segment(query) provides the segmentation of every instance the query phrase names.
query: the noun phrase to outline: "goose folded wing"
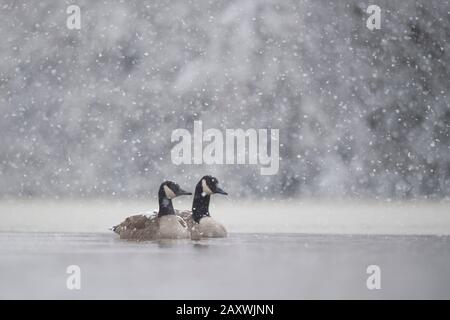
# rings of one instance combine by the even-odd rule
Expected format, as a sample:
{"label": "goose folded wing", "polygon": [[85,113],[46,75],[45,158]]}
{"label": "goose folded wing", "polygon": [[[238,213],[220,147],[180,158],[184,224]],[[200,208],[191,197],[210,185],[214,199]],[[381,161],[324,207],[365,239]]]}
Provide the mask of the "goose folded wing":
{"label": "goose folded wing", "polygon": [[192,217],[192,211],[188,210],[176,210],[176,215],[182,218],[186,223],[189,230],[191,230],[194,224],[194,221]]}
{"label": "goose folded wing", "polygon": [[151,222],[154,218],[154,216],[140,215],[135,215],[128,217],[121,223],[113,228],[113,230],[117,233],[119,233],[125,230],[136,230],[145,229]]}

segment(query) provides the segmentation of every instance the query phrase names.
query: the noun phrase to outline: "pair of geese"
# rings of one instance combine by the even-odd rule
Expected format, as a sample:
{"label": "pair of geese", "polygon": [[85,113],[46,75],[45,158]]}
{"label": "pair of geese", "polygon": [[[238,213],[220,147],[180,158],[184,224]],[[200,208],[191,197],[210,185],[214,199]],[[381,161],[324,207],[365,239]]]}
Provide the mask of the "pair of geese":
{"label": "pair of geese", "polygon": [[202,238],[219,238],[227,236],[227,232],[224,226],[215,220],[210,216],[209,209],[210,196],[213,194],[220,194],[227,195],[227,193],[219,187],[219,181],[214,177],[208,175],[203,177],[197,184],[195,190],[192,211],[187,210],[183,211],[174,209],[172,201],[175,197],[183,195],[192,195],[192,193],[184,190],[177,184],[171,181],[166,181],[161,184],[158,194],[159,204],[159,211],[152,215],[136,215],[128,217],[120,224],[111,229],[119,235],[121,239],[136,240],[140,241],[164,239],[187,239],[198,240]]}

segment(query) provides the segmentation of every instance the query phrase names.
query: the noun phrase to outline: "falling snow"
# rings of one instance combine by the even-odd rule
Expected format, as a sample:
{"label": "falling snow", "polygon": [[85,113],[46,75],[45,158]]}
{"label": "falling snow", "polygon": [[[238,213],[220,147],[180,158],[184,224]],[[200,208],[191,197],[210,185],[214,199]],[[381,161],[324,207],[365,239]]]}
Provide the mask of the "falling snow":
{"label": "falling snow", "polygon": [[[450,5],[446,1],[377,1],[382,10],[381,30],[366,29],[367,10],[360,1],[331,2],[327,1],[191,1],[179,0],[167,2],[125,1],[81,1],[81,31],[66,28],[66,2],[4,1],[0,8],[0,131],[0,196],[40,196],[63,197],[124,196],[131,197],[150,196],[163,179],[175,179],[182,184],[193,184],[205,173],[215,174],[237,196],[290,197],[323,195],[388,198],[442,198],[450,195],[450,44]],[[246,165],[207,165],[175,166],[170,162],[171,132],[177,128],[192,128],[194,120],[202,120],[205,128],[280,128],[280,172],[267,178],[259,174],[259,168]]]}

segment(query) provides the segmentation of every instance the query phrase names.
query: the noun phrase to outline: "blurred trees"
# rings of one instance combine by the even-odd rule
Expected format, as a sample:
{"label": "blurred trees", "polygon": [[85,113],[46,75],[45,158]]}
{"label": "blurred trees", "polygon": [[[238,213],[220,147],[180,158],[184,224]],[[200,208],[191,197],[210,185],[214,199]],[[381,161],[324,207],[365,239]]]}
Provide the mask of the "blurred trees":
{"label": "blurred trees", "polygon": [[[48,1],[32,4],[25,1],[6,1],[0,8],[0,112],[0,194],[16,196],[151,196],[162,179],[172,179],[191,186],[205,173],[215,174],[235,196],[262,196],[333,195],[397,197],[444,197],[450,192],[450,112],[448,90],[450,86],[449,1],[382,1],[378,3],[382,10],[381,30],[366,29],[366,8],[358,0],[335,3],[324,1],[304,1],[245,0],[241,1],[167,1],[159,2],[77,1],[82,11],[81,31],[67,30],[65,21],[67,4]],[[280,128],[281,164],[278,176],[261,177],[257,166],[174,166],[170,160],[170,134],[176,128],[191,129],[196,118],[203,120],[205,128]]]}

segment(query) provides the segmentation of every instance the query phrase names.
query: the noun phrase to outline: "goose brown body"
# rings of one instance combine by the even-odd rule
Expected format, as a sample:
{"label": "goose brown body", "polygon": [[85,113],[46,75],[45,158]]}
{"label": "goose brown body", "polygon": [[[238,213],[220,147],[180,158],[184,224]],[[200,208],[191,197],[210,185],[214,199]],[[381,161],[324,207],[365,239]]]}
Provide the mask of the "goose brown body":
{"label": "goose brown body", "polygon": [[163,239],[186,239],[190,238],[190,232],[187,224],[179,214],[177,209],[175,215],[171,215],[159,217],[157,212],[150,216],[146,215],[136,215],[128,217],[120,224],[114,227],[113,231],[119,235],[121,239],[141,241]]}
{"label": "goose brown body", "polygon": [[199,222],[195,222],[191,211],[180,211],[176,213],[178,214],[186,223],[191,235],[191,240],[198,240],[202,238],[222,238],[227,237],[227,231],[225,227],[219,222],[211,217],[203,217]]}
{"label": "goose brown body", "polygon": [[119,235],[121,239],[143,241],[147,240],[168,239],[190,239],[190,232],[187,224],[180,215],[176,215],[178,211],[174,209],[171,200],[177,196],[192,194],[183,190],[176,184],[167,180],[161,186],[158,193],[159,203],[159,211],[151,215],[135,215],[128,217],[121,223],[111,229]]}

